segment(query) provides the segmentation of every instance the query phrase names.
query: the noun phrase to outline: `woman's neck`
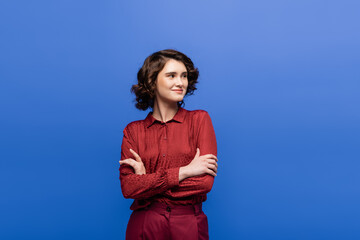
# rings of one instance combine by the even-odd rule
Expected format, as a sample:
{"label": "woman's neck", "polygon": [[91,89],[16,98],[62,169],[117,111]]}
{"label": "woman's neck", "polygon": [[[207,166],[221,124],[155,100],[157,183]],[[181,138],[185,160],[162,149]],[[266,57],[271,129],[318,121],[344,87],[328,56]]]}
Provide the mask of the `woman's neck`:
{"label": "woman's neck", "polygon": [[152,116],[156,119],[162,122],[166,122],[170,120],[174,117],[177,112],[179,107],[178,107],[177,103],[173,104],[168,104],[164,103],[160,104],[155,101],[154,104]]}

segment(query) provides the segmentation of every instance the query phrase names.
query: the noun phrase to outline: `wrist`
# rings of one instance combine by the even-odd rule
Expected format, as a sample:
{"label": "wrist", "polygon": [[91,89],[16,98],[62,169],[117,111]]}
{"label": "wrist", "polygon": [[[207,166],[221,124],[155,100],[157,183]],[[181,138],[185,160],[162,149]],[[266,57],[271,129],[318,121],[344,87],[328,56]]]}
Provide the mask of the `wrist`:
{"label": "wrist", "polygon": [[180,167],[179,170],[179,182],[189,177],[189,175],[188,170],[186,166],[182,167]]}

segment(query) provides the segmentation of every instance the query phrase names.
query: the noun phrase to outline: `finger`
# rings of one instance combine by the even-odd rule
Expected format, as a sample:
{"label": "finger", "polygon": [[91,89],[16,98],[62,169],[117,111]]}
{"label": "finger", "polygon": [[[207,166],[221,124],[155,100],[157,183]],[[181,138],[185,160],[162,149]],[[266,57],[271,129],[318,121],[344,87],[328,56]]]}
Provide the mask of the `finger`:
{"label": "finger", "polygon": [[217,167],[216,166],[212,164],[208,164],[207,166],[209,170],[210,169],[213,170],[216,174],[217,172]]}
{"label": "finger", "polygon": [[139,155],[132,149],[130,149],[131,152],[134,156],[136,161],[141,162],[141,159]]}
{"label": "finger", "polygon": [[216,156],[212,154],[213,157],[217,162],[218,160],[217,156]]}
{"label": "finger", "polygon": [[125,164],[127,164],[134,168],[135,160],[131,159],[127,159],[119,161],[120,163],[120,165]]}
{"label": "finger", "polygon": [[213,171],[211,169],[207,169],[206,173],[211,175],[215,177],[216,176],[218,175]]}
{"label": "finger", "polygon": [[207,158],[216,159],[214,160],[218,161],[218,159],[215,155],[211,154],[205,154],[207,155],[203,155]]}
{"label": "finger", "polygon": [[119,161],[120,165],[125,164],[129,164],[129,162],[126,158],[125,160],[121,160]]}
{"label": "finger", "polygon": [[195,157],[199,157],[200,155],[200,149],[198,148],[196,149],[196,153]]}
{"label": "finger", "polygon": [[120,159],[119,163],[121,161],[127,160],[131,160],[136,161],[132,158],[128,158],[126,159]]}
{"label": "finger", "polygon": [[209,163],[215,165],[217,168],[218,166],[217,162],[213,159],[209,159],[208,162]]}

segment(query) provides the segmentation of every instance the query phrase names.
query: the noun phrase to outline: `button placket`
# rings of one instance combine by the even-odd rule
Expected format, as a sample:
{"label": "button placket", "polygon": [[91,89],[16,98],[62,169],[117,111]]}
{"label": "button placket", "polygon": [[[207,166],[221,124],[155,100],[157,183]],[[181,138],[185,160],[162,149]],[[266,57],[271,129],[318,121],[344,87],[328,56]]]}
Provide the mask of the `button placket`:
{"label": "button placket", "polygon": [[162,157],[164,158],[166,157],[167,145],[167,125],[165,122],[163,125],[162,135],[161,137],[163,141],[162,142]]}
{"label": "button placket", "polygon": [[169,125],[165,124],[164,127],[165,129],[164,134],[164,138],[162,139],[167,140],[167,133],[168,127],[167,126]]}

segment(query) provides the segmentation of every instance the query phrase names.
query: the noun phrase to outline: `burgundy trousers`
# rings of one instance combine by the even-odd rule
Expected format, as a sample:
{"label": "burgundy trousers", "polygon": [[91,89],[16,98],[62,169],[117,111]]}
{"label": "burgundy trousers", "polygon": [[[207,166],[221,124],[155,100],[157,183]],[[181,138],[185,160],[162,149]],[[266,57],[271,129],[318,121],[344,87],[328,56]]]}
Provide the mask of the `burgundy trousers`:
{"label": "burgundy trousers", "polygon": [[208,222],[207,217],[202,210],[202,205],[201,203],[194,205],[167,205],[164,203],[155,202],[143,209],[134,210],[131,215],[126,230],[126,240],[179,240],[209,240],[208,229]]}

